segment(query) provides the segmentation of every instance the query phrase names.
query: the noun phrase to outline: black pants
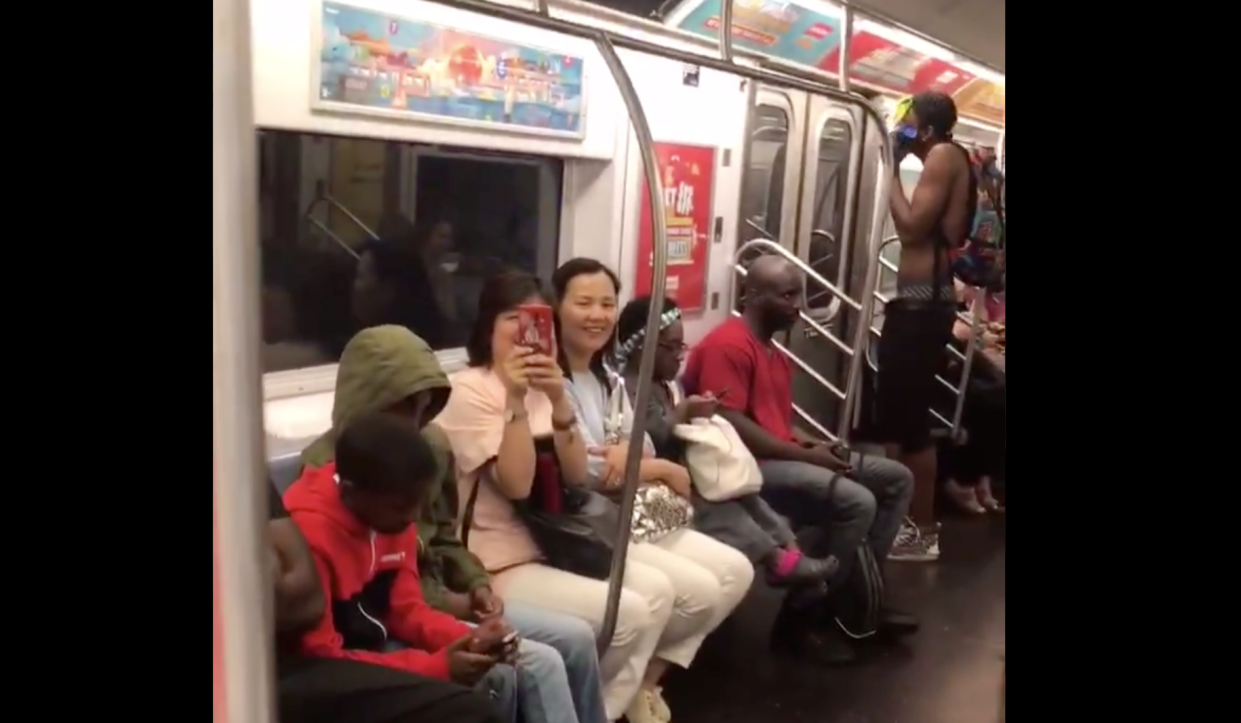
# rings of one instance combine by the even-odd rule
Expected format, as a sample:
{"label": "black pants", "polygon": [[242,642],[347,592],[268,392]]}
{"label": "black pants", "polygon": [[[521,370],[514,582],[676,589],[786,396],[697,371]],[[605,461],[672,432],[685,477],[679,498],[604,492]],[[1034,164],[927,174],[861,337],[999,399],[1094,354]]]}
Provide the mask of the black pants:
{"label": "black pants", "polygon": [[878,368],[876,398],[876,437],[884,444],[899,444],[904,453],[920,452],[929,446],[931,424],[930,409],[938,397],[936,375],[945,365],[947,353],[945,347],[951,338],[956,310],[952,303],[895,299],[886,306],[884,324],[878,346]]}
{"label": "black pants", "polygon": [[494,705],[488,698],[465,687],[388,668],[348,660],[298,658],[281,660],[278,669],[278,706],[280,723],[502,723]]}

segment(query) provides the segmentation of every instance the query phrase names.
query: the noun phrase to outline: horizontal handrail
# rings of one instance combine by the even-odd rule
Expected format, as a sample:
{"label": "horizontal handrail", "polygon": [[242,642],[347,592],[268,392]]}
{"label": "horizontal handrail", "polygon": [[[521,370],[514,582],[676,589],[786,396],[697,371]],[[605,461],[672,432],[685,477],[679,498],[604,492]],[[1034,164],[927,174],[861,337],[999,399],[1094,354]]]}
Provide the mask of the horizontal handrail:
{"label": "horizontal handrail", "polygon": [[[853,349],[827,329],[803,310],[799,310],[798,314],[800,319],[809,327],[821,336],[825,337],[843,353],[851,357],[855,353]],[[746,277],[748,270],[740,264],[736,262],[734,269],[736,273]]]}
{"label": "horizontal handrail", "polygon": [[[806,363],[794,354],[788,348],[773,339],[772,341],[773,346],[808,375],[818,383],[843,401],[846,397],[846,393],[841,390]],[[734,309],[732,312],[733,316],[740,318],[742,314]]]}
{"label": "horizontal handrail", "polygon": [[[937,373],[935,379],[956,396],[952,421],[947,419],[933,409],[929,411],[935,418],[950,428],[954,438],[959,434],[965,399],[975,354],[978,348],[982,330],[979,311],[979,298],[975,297],[970,314],[956,312],[956,319],[970,326],[971,330],[964,354],[951,343],[944,345],[950,354],[961,360],[963,364],[959,384],[954,384]],[[880,245],[876,255],[881,274],[883,269],[899,273],[899,267],[882,256],[883,251],[889,244],[899,241],[899,236],[894,235],[884,240]],[[869,337],[863,351],[866,362],[873,371],[878,371],[878,363],[874,356]],[[873,292],[874,299],[886,306],[890,300],[879,292],[877,283]],[[867,325],[870,334],[882,339],[882,331],[874,325],[873,317]]]}
{"label": "horizontal handrail", "polygon": [[844,303],[856,311],[862,311],[862,305],[847,295],[834,284],[830,282],[794,254],[780,244],[765,238],[763,239],[753,239],[743,244],[734,255],[739,261],[745,252],[755,248],[761,248],[773,251],[795,265],[798,269],[831,292]]}

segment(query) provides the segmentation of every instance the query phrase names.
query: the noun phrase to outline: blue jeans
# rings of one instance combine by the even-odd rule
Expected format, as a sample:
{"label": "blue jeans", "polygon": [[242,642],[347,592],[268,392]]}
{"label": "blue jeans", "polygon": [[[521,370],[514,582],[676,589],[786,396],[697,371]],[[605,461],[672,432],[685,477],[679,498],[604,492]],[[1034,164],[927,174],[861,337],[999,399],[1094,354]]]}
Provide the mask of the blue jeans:
{"label": "blue jeans", "polygon": [[517,685],[519,692],[519,704],[527,721],[546,723],[607,723],[594,632],[588,623],[578,618],[512,602],[506,605],[504,619],[524,637],[519,650]]}
{"label": "blue jeans", "polygon": [[[505,665],[495,665],[474,688],[478,692],[488,697],[494,704],[501,720],[511,723],[519,723],[518,712],[518,679],[517,672],[513,667]],[[384,652],[393,652],[405,649],[409,647],[399,641],[389,640],[384,647]]]}
{"label": "blue jeans", "polygon": [[[881,562],[887,557],[909,508],[913,493],[913,475],[907,467],[888,458],[866,455],[863,460],[856,452],[850,460],[855,469],[850,479],[825,468],[801,462],[781,460],[758,460],[763,479],[762,496],[773,508],[791,518],[798,524],[826,527],[830,541],[826,550],[813,550],[814,555],[833,554],[840,562],[840,575],[845,575],[859,545],[868,540],[877,559]],[[830,483],[839,476],[833,489]]]}

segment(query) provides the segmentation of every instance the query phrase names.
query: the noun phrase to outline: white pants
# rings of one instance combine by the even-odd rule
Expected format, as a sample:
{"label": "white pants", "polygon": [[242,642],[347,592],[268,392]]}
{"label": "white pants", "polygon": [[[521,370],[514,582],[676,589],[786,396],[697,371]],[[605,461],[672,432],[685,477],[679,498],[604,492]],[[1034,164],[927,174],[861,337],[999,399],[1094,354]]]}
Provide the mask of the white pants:
{"label": "white pants", "polygon": [[[694,530],[682,529],[667,536],[656,543],[630,545],[617,623],[610,648],[600,662],[608,720],[616,720],[622,716],[641,686],[647,665],[652,656],[682,667],[689,666],[706,636],[716,628],[744,598],[754,578],[754,567],[742,553]],[[506,599],[579,617],[599,630],[605,614],[608,582],[579,576],[539,564],[527,564],[498,574],[492,581],[498,593]]]}

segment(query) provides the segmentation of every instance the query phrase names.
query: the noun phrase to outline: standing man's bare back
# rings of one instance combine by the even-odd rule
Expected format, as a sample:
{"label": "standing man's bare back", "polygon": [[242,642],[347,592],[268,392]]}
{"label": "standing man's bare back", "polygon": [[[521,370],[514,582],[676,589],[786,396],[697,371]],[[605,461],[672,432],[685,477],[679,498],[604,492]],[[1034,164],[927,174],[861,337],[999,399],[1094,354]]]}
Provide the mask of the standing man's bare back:
{"label": "standing man's bare back", "polygon": [[[934,518],[936,451],[930,436],[930,407],[939,400],[935,378],[944,361],[944,347],[950,340],[956,309],[949,250],[960,246],[971,229],[977,197],[967,152],[952,142],[952,131],[958,119],[953,99],[943,93],[927,92],[914,97],[900,127],[892,135],[897,157],[890,208],[901,245],[897,296],[887,305],[878,361],[877,428],[889,454],[907,466],[915,476],[915,491],[910,513],[915,525],[902,532],[891,558],[931,562],[939,557],[938,534]],[[899,177],[900,161],[910,152],[922,160],[923,170],[910,200]]]}

